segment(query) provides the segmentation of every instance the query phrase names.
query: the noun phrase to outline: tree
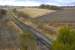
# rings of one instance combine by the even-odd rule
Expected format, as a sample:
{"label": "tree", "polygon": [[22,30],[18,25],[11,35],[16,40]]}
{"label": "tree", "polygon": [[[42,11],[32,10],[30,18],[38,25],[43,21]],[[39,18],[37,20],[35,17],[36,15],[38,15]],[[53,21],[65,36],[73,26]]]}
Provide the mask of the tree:
{"label": "tree", "polygon": [[38,7],[43,8],[47,7],[43,4],[42,4]]}
{"label": "tree", "polygon": [[64,27],[59,30],[59,35],[56,41],[53,43],[52,50],[75,50],[75,30],[71,29],[73,28],[68,27]]}

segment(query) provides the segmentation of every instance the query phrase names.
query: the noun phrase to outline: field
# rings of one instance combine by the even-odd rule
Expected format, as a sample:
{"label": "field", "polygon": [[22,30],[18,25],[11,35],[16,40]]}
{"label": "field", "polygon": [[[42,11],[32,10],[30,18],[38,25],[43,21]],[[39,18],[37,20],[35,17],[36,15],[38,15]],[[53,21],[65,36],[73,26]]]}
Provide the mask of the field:
{"label": "field", "polygon": [[23,11],[24,13],[29,15],[30,17],[35,18],[46,14],[49,13],[55,12],[55,10],[49,10],[45,9],[33,8],[24,8],[22,9],[18,9],[18,11]]}

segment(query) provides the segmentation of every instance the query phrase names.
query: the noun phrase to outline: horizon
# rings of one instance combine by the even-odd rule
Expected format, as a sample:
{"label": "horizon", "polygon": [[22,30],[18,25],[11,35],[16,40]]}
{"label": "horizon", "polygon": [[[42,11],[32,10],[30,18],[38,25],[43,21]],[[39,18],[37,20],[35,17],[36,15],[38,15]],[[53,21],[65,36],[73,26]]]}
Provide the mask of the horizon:
{"label": "horizon", "polygon": [[42,4],[54,5],[59,6],[75,6],[75,0],[0,0],[0,5],[4,5],[17,6],[38,6]]}

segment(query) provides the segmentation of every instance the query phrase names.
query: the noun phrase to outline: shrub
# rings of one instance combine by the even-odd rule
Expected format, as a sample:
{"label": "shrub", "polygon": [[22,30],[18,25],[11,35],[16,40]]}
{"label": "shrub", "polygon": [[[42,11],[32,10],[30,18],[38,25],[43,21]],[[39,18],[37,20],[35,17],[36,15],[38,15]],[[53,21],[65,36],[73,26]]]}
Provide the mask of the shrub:
{"label": "shrub", "polygon": [[59,30],[59,34],[57,40],[53,43],[52,50],[75,50],[75,30],[71,29],[73,28],[66,27],[64,27]]}

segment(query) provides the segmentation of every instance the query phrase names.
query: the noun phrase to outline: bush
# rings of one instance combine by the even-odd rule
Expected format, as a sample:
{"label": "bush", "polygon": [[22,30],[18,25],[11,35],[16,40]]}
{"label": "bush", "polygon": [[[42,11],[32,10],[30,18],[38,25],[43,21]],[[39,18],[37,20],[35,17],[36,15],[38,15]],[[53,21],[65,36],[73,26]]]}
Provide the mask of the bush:
{"label": "bush", "polygon": [[16,15],[20,18],[21,17],[26,20],[26,19],[30,19],[30,16],[27,14],[21,11],[17,11]]}
{"label": "bush", "polygon": [[75,50],[75,30],[71,29],[73,28],[66,27],[64,27],[59,30],[59,35],[56,41],[53,43],[52,50]]}
{"label": "bush", "polygon": [[5,9],[0,9],[0,16],[5,15],[7,15],[7,10]]}

